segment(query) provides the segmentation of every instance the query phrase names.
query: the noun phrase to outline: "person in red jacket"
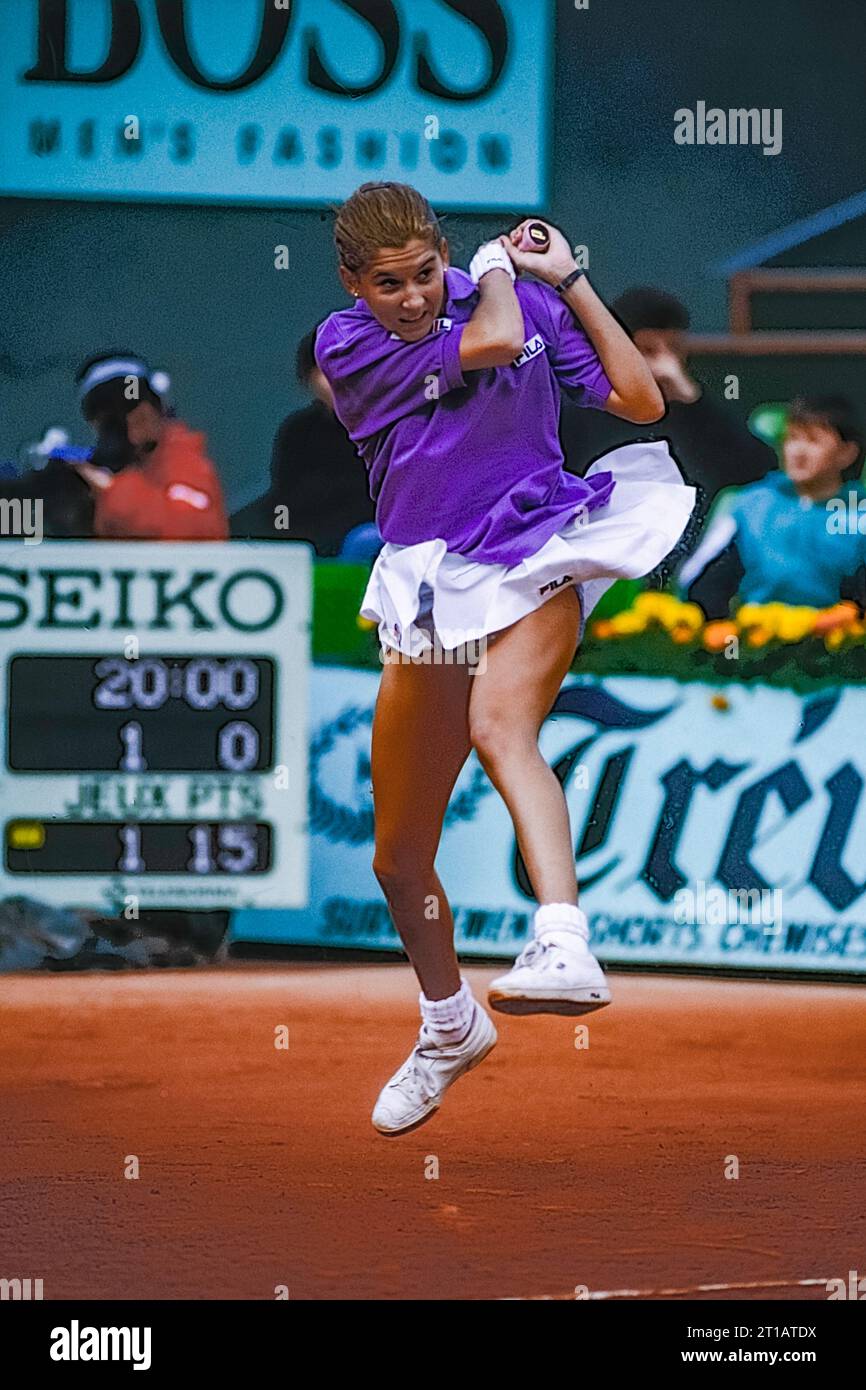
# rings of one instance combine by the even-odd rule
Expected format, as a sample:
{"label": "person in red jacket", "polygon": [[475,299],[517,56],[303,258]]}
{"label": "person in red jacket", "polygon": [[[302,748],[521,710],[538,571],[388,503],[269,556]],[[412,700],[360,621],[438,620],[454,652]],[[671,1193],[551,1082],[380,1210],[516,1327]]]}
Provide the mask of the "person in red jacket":
{"label": "person in red jacket", "polygon": [[82,412],[97,432],[97,446],[89,462],[74,465],[93,491],[95,508],[94,535],[103,539],[227,540],[228,522],[221,486],[215,469],[205,451],[205,436],[166,414],[162,398],[169,382],[159,373],[152,373],[141,358],[131,354],[111,354],[89,359],[76,375]]}

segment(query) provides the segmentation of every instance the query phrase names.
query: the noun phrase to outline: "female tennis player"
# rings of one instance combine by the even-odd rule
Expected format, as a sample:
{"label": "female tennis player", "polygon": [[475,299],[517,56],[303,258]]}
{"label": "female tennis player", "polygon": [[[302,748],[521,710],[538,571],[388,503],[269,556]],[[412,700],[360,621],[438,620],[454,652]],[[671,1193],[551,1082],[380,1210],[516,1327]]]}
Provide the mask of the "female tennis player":
{"label": "female tennis player", "polygon": [[365,183],[341,206],[334,225],[340,278],[357,303],[328,317],[318,330],[314,354],[334,393],[336,411],[366,464],[384,545],[372,569],[360,614],[378,623],[384,663],[372,730],[372,774],[375,820],[374,870],[420,985],[421,1029],[410,1057],[381,1090],[372,1123],[384,1135],[402,1134],[431,1118],[449,1085],[481,1061],[497,1042],[496,1029],[458,969],[450,906],[434,865],[449,796],[472,748],[507,807],[536,898],[532,939],[509,972],[492,983],[488,1003],[502,1012],[581,1014],[610,1002],[605,976],[589,948],[589,929],[578,896],[568,810],[561,785],[539,751],[538,734],[571,664],[590,610],[615,578],[645,575],[671,550],[695,503],[664,443],[627,445],[604,456],[581,478],[565,472],[558,434],[560,392],[634,422],[655,422],[664,412],[663,399],[643,358],[577,267],[565,235],[549,223],[547,251],[522,250],[530,220],[477,250],[466,273],[450,265],[447,243],[428,201],[410,185]]}

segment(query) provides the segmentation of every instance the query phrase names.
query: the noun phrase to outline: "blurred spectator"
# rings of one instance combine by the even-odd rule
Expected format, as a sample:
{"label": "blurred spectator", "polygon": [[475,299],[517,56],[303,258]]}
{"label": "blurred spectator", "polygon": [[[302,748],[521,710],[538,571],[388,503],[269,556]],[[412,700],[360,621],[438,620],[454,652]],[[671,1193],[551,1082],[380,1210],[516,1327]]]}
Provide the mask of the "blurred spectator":
{"label": "blurred spectator", "polygon": [[686,306],[670,294],[652,288],[638,287],[626,291],[612,306],[649,365],[669,409],[662,420],[651,425],[635,425],[603,412],[582,410],[563,398],[560,434],[568,470],[583,474],[590,461],[609,449],[637,439],[667,439],[687,482],[698,489],[695,511],[675,554],[680,560],[695,546],[712,502],[722,488],[755,482],[776,466],[776,456],[767,445],[753,436],[729,405],[713,400],[688,370],[685,348],[685,335],[690,323]]}
{"label": "blurred spectator", "polygon": [[840,395],[797,399],[789,411],[782,446],[783,471],[775,470],[761,481],[741,489],[710,523],[700,545],[683,567],[678,578],[689,599],[699,605],[710,621],[727,618],[734,596],[742,603],[762,604],[772,602],[827,608],[843,600],[853,600],[863,607],[866,552],[866,491],[860,481],[863,437],[850,402]]}
{"label": "blurred spectator", "polygon": [[190,430],[184,423],[167,415],[162,398],[169,382],[162,374],[152,373],[142,359],[132,354],[108,354],[90,358],[76,373],[81,411],[96,431],[97,443],[90,460],[70,465],[93,493],[95,536],[108,539],[227,540],[228,528],[221,486],[214,466],[206,456],[204,434]]}
{"label": "blurred spectator", "polygon": [[94,536],[94,503],[90,488],[70,464],[67,451],[72,452],[66,432],[55,427],[46,430],[42,440],[27,446],[21,453],[26,470],[19,475],[16,466],[10,461],[0,470],[0,500],[18,499],[22,502],[41,503],[41,534],[52,539],[86,539]]}
{"label": "blurred spectator", "polygon": [[[374,523],[375,507],[371,498],[365,465],[333,411],[333,398],[329,386],[313,355],[315,329],[300,341],[295,359],[298,382],[315,397],[311,404],[289,415],[280,425],[273,443],[270,490],[231,517],[231,529],[233,537],[302,540],[311,543],[320,557],[338,556],[347,535],[363,523]],[[287,516],[277,513],[277,508],[287,509]]]}
{"label": "blurred spectator", "polygon": [[384,540],[375,522],[365,522],[355,527],[344,537],[338,557],[346,563],[373,564],[384,544]]}

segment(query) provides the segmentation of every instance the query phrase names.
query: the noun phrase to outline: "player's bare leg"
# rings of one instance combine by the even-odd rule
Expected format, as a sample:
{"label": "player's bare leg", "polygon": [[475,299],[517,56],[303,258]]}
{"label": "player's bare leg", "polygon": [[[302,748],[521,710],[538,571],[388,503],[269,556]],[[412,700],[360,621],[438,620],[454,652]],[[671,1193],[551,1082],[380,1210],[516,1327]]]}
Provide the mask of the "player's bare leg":
{"label": "player's bare leg", "polygon": [[388,902],[391,915],[422,986],[422,1026],[413,1052],[381,1091],[373,1112],[373,1125],[384,1135],[393,1136],[413,1130],[433,1116],[447,1088],[486,1056],[496,1042],[496,1029],[460,975],[453,942],[453,916],[434,864],[449,796],[469,753],[468,706],[472,676],[466,662],[432,663],[398,661],[385,664],[375,711],[372,738],[372,766],[376,829],[374,870]]}
{"label": "player's bare leg", "polygon": [[553,704],[577,648],[580,626],[580,602],[576,588],[569,587],[489,641],[485,671],[474,678],[469,711],[470,737],[478,757],[509,809],[520,850],[540,906],[535,915],[533,939],[510,972],[490,985],[490,1005],[506,1012],[584,1013],[610,1002],[610,993],[600,967],[588,948],[589,924],[577,904],[578,895],[568,810],[561,785],[538,748],[538,733]]}
{"label": "player's bare leg", "polygon": [[486,668],[474,678],[470,702],[470,736],[480,762],[508,807],[527,872],[539,902],[565,902],[577,905],[578,894],[567,806],[560,783],[538,748],[538,734],[556,699],[578,643],[580,624],[580,602],[574,587],[569,587],[488,641]]}
{"label": "player's bare leg", "polygon": [[375,851],[373,867],[386,898],[396,928],[428,999],[442,999],[460,988],[459,971],[453,943],[453,920],[448,900],[434,867],[449,797],[471,749],[468,726],[469,691],[472,679],[466,664],[427,664],[403,660],[384,664],[373,720],[371,758],[375,816]]}

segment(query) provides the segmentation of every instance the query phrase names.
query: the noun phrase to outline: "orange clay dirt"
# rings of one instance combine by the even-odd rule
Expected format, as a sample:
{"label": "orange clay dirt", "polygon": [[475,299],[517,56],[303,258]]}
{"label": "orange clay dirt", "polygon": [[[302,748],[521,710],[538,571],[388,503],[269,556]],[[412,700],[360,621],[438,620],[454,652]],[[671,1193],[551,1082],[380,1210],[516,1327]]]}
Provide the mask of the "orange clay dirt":
{"label": "orange clay dirt", "polygon": [[[418,1028],[417,984],[407,965],[234,964],[197,971],[3,977],[2,1276],[43,1278],[45,1299],[272,1299],[281,1284],[293,1299],[439,1299],[572,1298],[579,1284],[593,1296],[826,1299],[824,1281],[866,1268],[863,1077],[866,1060],[866,995],[856,987],[611,974],[614,1004],[583,1019],[495,1016],[500,1043],[479,1067],[456,1083],[432,1121],[404,1138],[384,1139],[373,1130],[369,1115],[379,1089],[408,1054]],[[479,997],[502,966],[465,971]],[[289,1029],[288,1049],[273,1045],[280,1024]],[[133,1154],[141,1167],[137,1181],[123,1176]],[[580,1024],[588,1028],[588,1048],[574,1047]]]}

